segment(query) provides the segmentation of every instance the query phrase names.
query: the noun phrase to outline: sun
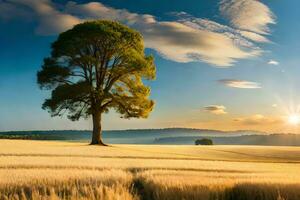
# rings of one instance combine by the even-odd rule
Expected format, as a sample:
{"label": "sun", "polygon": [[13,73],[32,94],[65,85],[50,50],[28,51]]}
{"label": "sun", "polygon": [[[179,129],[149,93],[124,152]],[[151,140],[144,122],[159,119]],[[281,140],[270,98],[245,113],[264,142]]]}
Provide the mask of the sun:
{"label": "sun", "polygon": [[292,114],[294,115],[290,115],[288,118],[288,123],[292,124],[293,125],[298,125],[300,122],[300,116],[296,114]]}

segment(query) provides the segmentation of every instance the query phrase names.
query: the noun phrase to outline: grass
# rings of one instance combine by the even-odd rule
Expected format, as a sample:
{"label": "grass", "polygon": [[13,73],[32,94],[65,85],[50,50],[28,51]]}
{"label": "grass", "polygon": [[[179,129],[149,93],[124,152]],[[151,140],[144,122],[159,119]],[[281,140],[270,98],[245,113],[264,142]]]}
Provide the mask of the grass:
{"label": "grass", "polygon": [[124,200],[137,199],[180,199],[245,200],[249,199],[278,200],[292,200],[300,199],[300,147],[218,146],[170,146],[116,145],[109,147],[103,147],[91,146],[81,143],[12,140],[0,140],[0,200],[13,199],[25,200],[30,199],[116,199]]}

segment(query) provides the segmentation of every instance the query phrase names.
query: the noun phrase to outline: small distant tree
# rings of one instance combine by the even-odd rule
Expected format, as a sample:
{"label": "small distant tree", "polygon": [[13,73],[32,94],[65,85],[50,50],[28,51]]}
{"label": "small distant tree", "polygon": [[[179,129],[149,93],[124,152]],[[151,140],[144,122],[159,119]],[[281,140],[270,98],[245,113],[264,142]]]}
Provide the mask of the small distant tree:
{"label": "small distant tree", "polygon": [[210,139],[204,138],[202,139],[198,139],[195,141],[195,145],[213,145],[213,141]]}
{"label": "small distant tree", "polygon": [[41,70],[37,73],[37,80],[41,89],[53,90],[50,98],[45,100],[42,107],[50,112],[52,116],[60,116],[66,113],[70,120],[79,120],[81,117],[86,118],[91,115],[93,120],[93,132],[91,144],[105,145],[102,140],[102,129],[101,124],[102,114],[108,112],[110,108],[114,108],[120,114],[122,118],[147,118],[154,106],[154,102],[149,100],[150,88],[144,85],[142,79],[155,80],[155,69],[154,60],[152,56],[145,56],[144,51],[143,39],[140,33],[116,22],[110,21],[100,20],[98,21],[91,21],[80,24],[69,30],[60,34],[57,39],[52,45],[51,56],[44,59],[44,63]]}

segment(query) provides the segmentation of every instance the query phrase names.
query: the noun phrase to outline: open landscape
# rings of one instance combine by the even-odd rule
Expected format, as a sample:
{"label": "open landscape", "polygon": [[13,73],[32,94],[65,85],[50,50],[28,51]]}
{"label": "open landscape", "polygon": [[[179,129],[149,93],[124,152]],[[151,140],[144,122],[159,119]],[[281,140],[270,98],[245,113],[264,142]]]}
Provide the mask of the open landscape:
{"label": "open landscape", "polygon": [[82,143],[14,140],[0,140],[0,199],[117,199],[224,199],[260,199],[295,200],[300,198],[300,147],[228,146],[178,146],[166,145],[162,146],[156,145],[114,145],[107,147],[91,146],[86,143]]}
{"label": "open landscape", "polygon": [[300,49],[299,0],[279,1],[257,0],[155,0],[0,0],[0,200],[300,200]]}

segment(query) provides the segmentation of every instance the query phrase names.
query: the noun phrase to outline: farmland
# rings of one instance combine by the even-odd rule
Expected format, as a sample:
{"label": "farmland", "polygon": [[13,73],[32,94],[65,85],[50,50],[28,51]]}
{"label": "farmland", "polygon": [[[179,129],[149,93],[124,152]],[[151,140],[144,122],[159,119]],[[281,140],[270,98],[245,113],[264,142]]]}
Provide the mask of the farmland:
{"label": "farmland", "polygon": [[179,146],[171,145],[114,145],[107,147],[91,146],[85,143],[58,142],[19,140],[0,140],[0,199],[144,199],[286,199],[300,199],[300,147],[230,146],[195,146],[183,145]]}

